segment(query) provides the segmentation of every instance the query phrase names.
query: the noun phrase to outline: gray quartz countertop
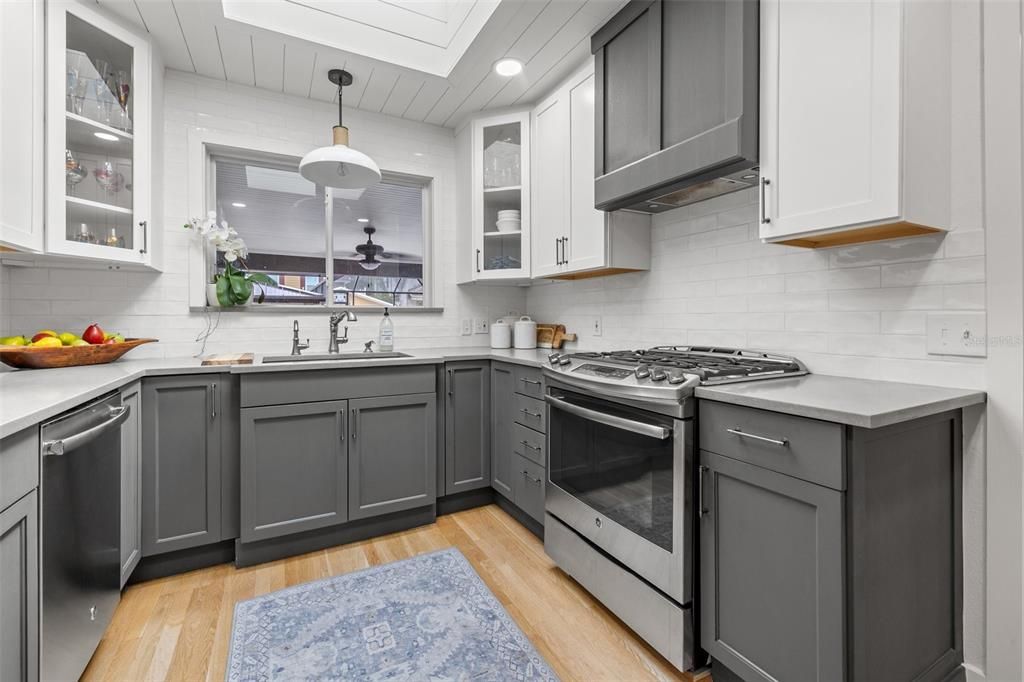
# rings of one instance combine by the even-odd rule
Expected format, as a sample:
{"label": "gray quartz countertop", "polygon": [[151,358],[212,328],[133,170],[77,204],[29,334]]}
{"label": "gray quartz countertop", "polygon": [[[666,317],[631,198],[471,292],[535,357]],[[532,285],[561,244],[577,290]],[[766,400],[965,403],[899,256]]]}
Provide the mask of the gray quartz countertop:
{"label": "gray quartz countertop", "polygon": [[695,394],[699,398],[785,413],[866,428],[877,428],[951,410],[985,402],[986,394],[981,391],[811,374],[805,376],[698,387]]}
{"label": "gray quartz countertop", "polygon": [[[47,420],[94,398],[148,376],[200,373],[235,373],[297,371],[358,367],[440,363],[461,360],[493,360],[531,366],[546,364],[549,349],[526,350],[494,349],[483,347],[453,347],[403,351],[411,357],[399,358],[377,358],[354,361],[311,361],[292,363],[260,364],[260,357],[251,365],[217,366],[203,367],[199,358],[127,359],[104,365],[46,370],[27,370],[0,372],[0,438]],[[875,428],[985,401],[985,393],[977,391],[816,375],[803,377],[749,382],[697,388],[696,397],[870,428]]]}
{"label": "gray quartz countertop", "polygon": [[203,373],[240,373],[276,371],[299,371],[334,368],[422,364],[438,364],[448,361],[490,359],[535,366],[545,361],[550,349],[524,350],[502,350],[483,347],[456,347],[407,351],[411,357],[371,359],[355,361],[314,361],[291,363],[260,364],[260,357],[251,365],[217,366],[202,366],[200,358],[124,359],[111,364],[43,370],[0,371],[0,439],[47,420],[99,396],[127,385],[146,376]]}

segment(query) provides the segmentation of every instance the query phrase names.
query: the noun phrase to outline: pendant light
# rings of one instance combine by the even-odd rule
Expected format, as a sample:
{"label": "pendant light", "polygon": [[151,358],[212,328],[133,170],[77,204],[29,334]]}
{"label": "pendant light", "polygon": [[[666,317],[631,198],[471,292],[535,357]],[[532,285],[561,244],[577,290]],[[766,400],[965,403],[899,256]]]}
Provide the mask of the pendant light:
{"label": "pendant light", "polygon": [[333,127],[333,145],[316,149],[305,155],[300,163],[299,169],[302,177],[316,184],[335,188],[362,189],[381,181],[381,173],[378,166],[370,157],[348,146],[349,138],[348,128],[342,125],[342,88],[352,84],[352,76],[349,72],[339,69],[331,69],[328,74],[329,80],[338,86],[338,102],[339,124]]}

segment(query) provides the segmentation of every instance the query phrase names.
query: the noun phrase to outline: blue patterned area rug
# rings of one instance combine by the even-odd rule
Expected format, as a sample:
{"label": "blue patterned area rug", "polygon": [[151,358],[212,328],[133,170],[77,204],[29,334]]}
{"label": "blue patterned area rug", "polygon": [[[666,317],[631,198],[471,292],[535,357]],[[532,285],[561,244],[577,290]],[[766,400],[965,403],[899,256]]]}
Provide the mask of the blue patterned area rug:
{"label": "blue patterned area rug", "polygon": [[557,681],[556,676],[457,548],[452,548],[335,577],[306,583],[235,604],[227,682],[267,680],[488,681],[496,680]]}

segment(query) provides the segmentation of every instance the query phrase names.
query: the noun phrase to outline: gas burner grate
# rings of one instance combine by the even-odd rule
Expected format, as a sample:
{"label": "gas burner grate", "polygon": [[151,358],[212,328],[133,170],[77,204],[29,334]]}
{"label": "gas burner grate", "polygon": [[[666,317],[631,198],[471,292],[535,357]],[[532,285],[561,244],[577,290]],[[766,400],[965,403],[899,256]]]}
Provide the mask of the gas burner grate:
{"label": "gas burner grate", "polygon": [[756,351],[708,346],[659,346],[644,350],[632,350],[576,353],[572,356],[577,359],[602,361],[631,366],[647,365],[669,370],[676,369],[698,377],[702,384],[722,383],[730,381],[806,374],[807,370],[799,361],[791,357]]}

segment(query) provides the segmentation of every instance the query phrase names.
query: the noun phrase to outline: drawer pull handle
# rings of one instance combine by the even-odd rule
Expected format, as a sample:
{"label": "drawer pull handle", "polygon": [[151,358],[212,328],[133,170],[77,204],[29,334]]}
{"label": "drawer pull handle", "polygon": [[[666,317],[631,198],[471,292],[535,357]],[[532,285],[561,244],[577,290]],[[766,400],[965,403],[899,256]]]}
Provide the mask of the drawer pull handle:
{"label": "drawer pull handle", "polygon": [[699,465],[698,470],[698,518],[702,518],[708,511],[704,504],[704,474],[708,469],[708,467],[704,465]]}
{"label": "drawer pull handle", "polygon": [[524,478],[538,485],[542,484],[542,479],[530,476],[528,472],[524,470],[523,473]]}
{"label": "drawer pull handle", "polygon": [[788,439],[777,439],[744,432],[736,428],[730,428],[726,430],[729,433],[743,438],[747,438],[763,442],[782,447],[788,446]]}
{"label": "drawer pull handle", "polygon": [[524,446],[538,452],[541,451],[541,447],[535,446],[531,444],[527,441],[525,440],[521,440],[520,443]]}
{"label": "drawer pull handle", "polygon": [[521,408],[520,411],[527,416],[539,419],[542,417],[542,413],[535,413],[528,410],[524,408]]}
{"label": "drawer pull handle", "polygon": [[533,380],[525,378],[521,378],[520,380],[524,383],[538,386],[542,385],[540,381]]}

